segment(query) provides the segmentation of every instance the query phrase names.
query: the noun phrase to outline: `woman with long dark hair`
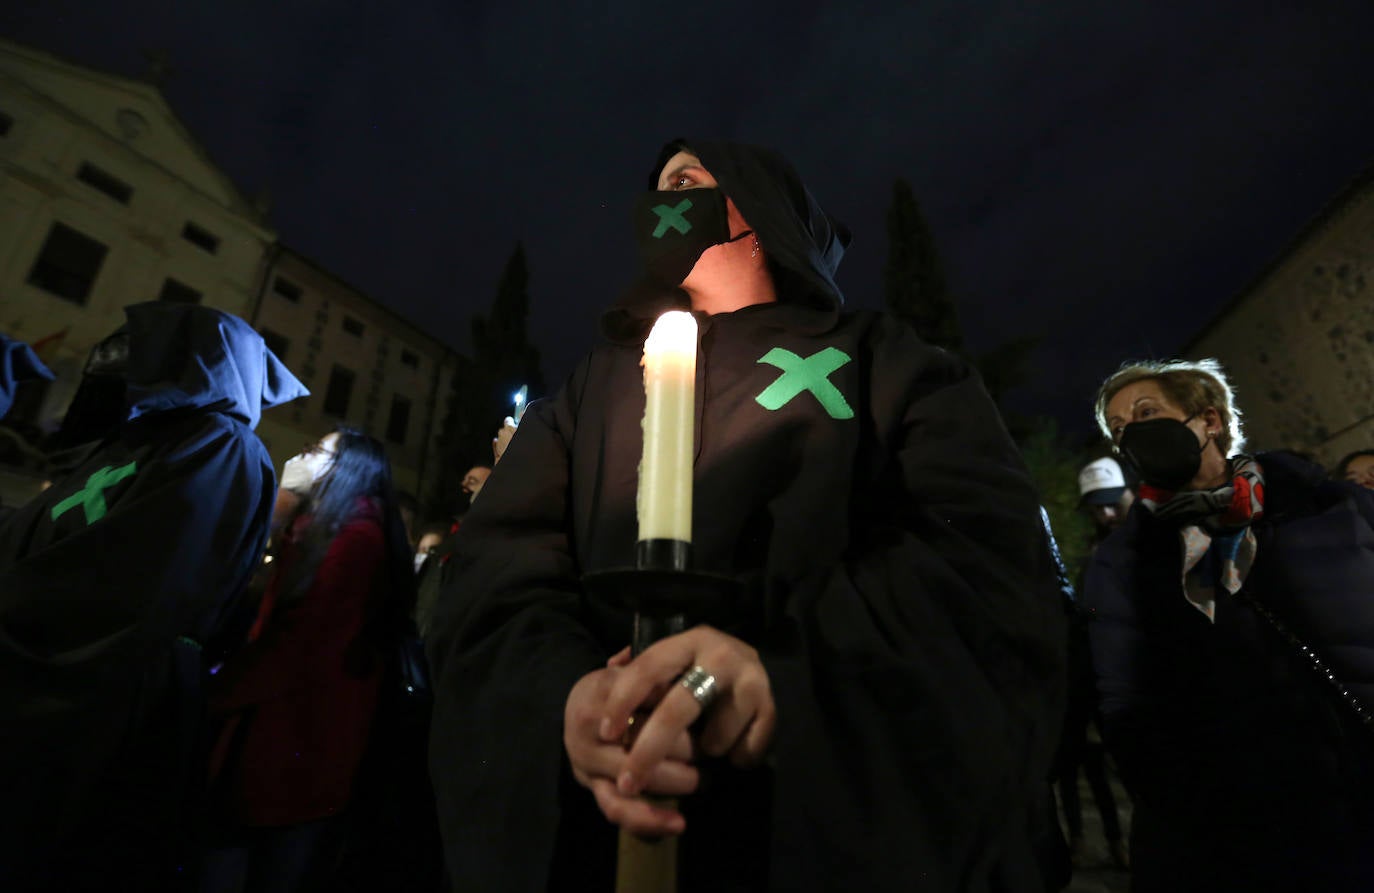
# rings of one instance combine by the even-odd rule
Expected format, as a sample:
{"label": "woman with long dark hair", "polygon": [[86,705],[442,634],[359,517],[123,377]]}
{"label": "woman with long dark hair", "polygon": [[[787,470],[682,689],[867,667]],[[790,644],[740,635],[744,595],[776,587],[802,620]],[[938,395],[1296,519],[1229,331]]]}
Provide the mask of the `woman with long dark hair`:
{"label": "woman with long dark hair", "polygon": [[307,467],[314,482],[294,519],[286,525],[273,572],[245,647],[226,662],[211,683],[212,712],[223,722],[211,766],[212,796],[227,845],[209,851],[204,870],[205,890],[290,891],[308,889],[325,880],[342,853],[361,764],[367,751],[395,644],[415,601],[411,559],[384,449],[376,439],[351,428],[339,428],[292,461]]}

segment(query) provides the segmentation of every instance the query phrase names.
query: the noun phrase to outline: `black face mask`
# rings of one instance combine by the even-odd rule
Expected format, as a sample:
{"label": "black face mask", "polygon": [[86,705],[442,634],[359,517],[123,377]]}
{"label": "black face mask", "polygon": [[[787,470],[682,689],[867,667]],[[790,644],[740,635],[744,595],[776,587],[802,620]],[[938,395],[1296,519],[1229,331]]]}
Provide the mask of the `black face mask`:
{"label": "black face mask", "polygon": [[1125,425],[1119,446],[1120,454],[1133,465],[1144,482],[1164,490],[1177,491],[1196,477],[1201,465],[1201,454],[1211,440],[1205,441],[1199,446],[1195,433],[1183,422],[1169,418],[1157,418]]}
{"label": "black face mask", "polygon": [[651,191],[641,196],[636,203],[634,217],[637,245],[644,268],[653,277],[668,286],[675,287],[685,279],[703,253],[712,246],[731,242],[752,234],[747,231],[732,239],[730,235],[725,197],[718,188],[699,188],[679,191]]}

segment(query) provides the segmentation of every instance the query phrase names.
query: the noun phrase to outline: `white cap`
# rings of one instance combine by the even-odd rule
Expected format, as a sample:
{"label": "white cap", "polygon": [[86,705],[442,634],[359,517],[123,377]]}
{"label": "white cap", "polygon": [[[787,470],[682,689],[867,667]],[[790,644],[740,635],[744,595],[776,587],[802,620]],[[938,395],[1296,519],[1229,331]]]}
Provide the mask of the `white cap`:
{"label": "white cap", "polygon": [[[1104,457],[1089,464],[1081,469],[1078,476],[1078,483],[1081,500],[1086,501],[1111,503],[1117,501],[1126,485],[1124,475],[1116,459]],[[1090,494],[1099,494],[1089,501]]]}

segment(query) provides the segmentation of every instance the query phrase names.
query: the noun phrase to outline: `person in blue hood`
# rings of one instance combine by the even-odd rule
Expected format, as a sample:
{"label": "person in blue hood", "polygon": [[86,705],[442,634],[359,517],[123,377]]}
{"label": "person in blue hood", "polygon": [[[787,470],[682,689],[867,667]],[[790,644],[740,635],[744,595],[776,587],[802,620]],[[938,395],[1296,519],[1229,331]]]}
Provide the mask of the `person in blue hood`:
{"label": "person in blue hood", "polygon": [[[882,313],[845,311],[834,274],[850,234],[814,200],[790,165],[773,151],[740,144],[675,141],[662,149],[634,215],[643,273],[602,321],[608,343],[594,349],[552,399],[534,403],[457,537],[453,574],[436,607],[428,641],[436,689],[430,760],[454,889],[573,890],[613,888],[618,829],[649,837],[679,836],[680,890],[1044,890],[1035,846],[1047,818],[1046,781],[1063,702],[1064,624],[1032,479],[980,381],[966,364]],[[641,361],[645,334],[664,310],[689,310],[699,323],[692,538],[693,567],[736,580],[739,593],[710,625],[694,626],[630,658],[631,615],[582,581],[585,574],[636,565],[636,497],[645,399]],[[653,806],[642,794],[678,795],[681,807]],[[637,713],[635,743],[624,745],[630,716]]]}
{"label": "person in blue hood", "polygon": [[179,874],[187,806],[203,768],[197,753],[201,724],[201,648],[224,624],[262,555],[276,486],[267,449],[253,431],[263,410],[309,393],[244,321],[201,306],[153,302],[126,307],[125,421],[97,441],[78,466],[0,526],[0,717],[0,890],[167,889]]}
{"label": "person in blue hood", "polygon": [[[25,381],[38,380],[51,381],[55,376],[38,357],[29,345],[0,334],[0,420],[6,416],[13,404],[20,384]],[[0,504],[0,522],[13,513],[13,509]]]}
{"label": "person in blue hood", "polygon": [[26,380],[40,379],[50,381],[54,378],[53,374],[37,356],[29,345],[0,334],[0,419],[7,414],[12,404],[19,384]]}

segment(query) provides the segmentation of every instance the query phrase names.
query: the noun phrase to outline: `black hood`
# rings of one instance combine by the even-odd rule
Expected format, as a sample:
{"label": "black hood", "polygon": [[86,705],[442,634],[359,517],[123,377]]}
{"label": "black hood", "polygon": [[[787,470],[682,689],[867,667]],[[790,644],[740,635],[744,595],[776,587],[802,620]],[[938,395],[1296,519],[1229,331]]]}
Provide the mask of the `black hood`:
{"label": "black hood", "polygon": [[25,380],[35,379],[52,380],[54,375],[42,362],[28,345],[0,334],[0,419],[6,414],[10,407],[19,383]]}
{"label": "black hood", "polygon": [[266,346],[261,336],[240,318],[203,306],[156,301],[125,307],[130,344],[127,372],[129,419],[180,409],[196,409],[225,413],[254,429],[263,410],[310,394],[307,389]]}
{"label": "black hood", "polygon": [[[770,149],[739,143],[714,141],[706,142],[678,139],[665,144],[648,176],[647,189],[657,189],[658,174],[666,162],[680,150],[695,153],[753,229],[770,262],[779,301],[823,312],[809,315],[812,321],[808,328],[825,331],[834,325],[844,298],[833,277],[851,238],[848,228],[822,209],[788,161]],[[642,277],[630,287],[624,297],[602,317],[604,334],[616,341],[642,340],[653,319],[668,309],[689,309],[689,297],[680,289],[666,289]]]}

